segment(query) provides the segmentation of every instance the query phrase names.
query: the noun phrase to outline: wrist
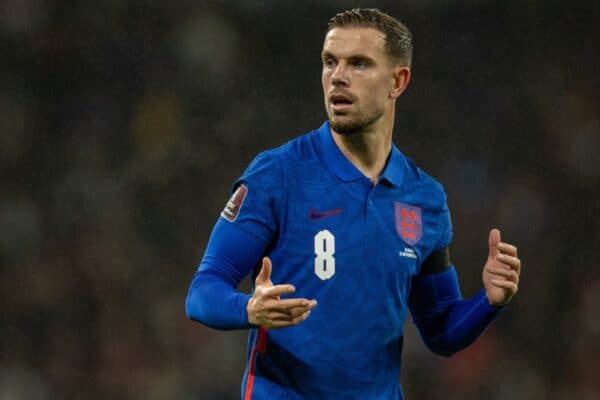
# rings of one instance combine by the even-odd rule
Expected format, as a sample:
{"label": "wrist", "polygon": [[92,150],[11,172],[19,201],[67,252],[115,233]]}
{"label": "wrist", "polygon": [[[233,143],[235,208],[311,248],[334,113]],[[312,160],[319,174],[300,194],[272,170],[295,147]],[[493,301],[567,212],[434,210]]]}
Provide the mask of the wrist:
{"label": "wrist", "polygon": [[504,309],[508,304],[510,302],[510,298],[509,300],[503,303],[496,302],[491,300],[490,299],[487,293],[487,290],[483,289],[481,290],[482,294],[485,298],[485,302],[490,309],[500,311]]}
{"label": "wrist", "polygon": [[254,320],[252,311],[251,311],[253,306],[252,297],[251,295],[245,295],[245,297],[243,301],[244,307],[243,306],[245,317],[246,322],[251,325],[256,325],[255,321]]}

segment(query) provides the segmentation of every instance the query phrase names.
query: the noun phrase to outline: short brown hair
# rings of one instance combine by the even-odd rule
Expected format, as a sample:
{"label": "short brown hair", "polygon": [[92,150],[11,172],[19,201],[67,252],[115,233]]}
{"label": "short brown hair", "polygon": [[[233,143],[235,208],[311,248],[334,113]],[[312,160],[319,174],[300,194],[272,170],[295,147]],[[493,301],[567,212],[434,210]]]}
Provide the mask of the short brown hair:
{"label": "short brown hair", "polygon": [[357,8],[351,10],[345,11],[336,15],[329,20],[327,33],[337,27],[367,27],[374,28],[385,34],[385,48],[388,55],[392,61],[410,67],[412,58],[412,35],[409,29],[402,23],[389,15],[374,8]]}

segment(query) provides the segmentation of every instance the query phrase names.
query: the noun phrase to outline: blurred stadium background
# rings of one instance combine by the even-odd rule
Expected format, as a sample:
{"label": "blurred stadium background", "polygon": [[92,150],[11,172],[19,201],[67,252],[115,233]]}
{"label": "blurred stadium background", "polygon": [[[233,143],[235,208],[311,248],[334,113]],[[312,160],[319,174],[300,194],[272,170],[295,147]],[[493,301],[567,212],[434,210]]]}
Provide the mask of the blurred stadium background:
{"label": "blurred stadium background", "polygon": [[[184,298],[213,224],[228,197],[230,186],[255,154],[320,125],[325,118],[321,97],[319,53],[328,17],[359,4],[352,1],[241,0],[237,1],[95,1],[8,0],[0,2],[0,318],[0,399],[237,399],[244,362],[246,332],[215,332],[185,319]],[[600,68],[600,4],[596,1],[361,1],[360,6],[377,6],[406,22],[415,36],[413,79],[406,94],[399,100],[395,140],[401,149],[446,186],[455,226],[454,261],[458,266],[464,294],[470,295],[480,287],[480,270],[486,255],[488,229],[498,225],[506,239],[518,244],[524,265],[520,292],[507,313],[471,348],[447,361],[426,351],[408,321],[402,380],[407,399],[600,399],[600,338]]]}

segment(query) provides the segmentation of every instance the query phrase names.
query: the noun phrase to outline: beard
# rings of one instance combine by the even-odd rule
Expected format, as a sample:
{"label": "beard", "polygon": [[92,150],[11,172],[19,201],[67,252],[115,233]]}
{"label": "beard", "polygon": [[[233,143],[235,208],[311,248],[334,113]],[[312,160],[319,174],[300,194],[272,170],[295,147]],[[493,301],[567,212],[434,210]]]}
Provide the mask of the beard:
{"label": "beard", "polygon": [[328,108],[327,113],[329,118],[330,126],[336,133],[346,135],[354,134],[363,130],[378,120],[384,113],[384,107],[383,106],[370,110],[363,110],[358,112],[356,116],[352,116],[351,114],[337,114]]}

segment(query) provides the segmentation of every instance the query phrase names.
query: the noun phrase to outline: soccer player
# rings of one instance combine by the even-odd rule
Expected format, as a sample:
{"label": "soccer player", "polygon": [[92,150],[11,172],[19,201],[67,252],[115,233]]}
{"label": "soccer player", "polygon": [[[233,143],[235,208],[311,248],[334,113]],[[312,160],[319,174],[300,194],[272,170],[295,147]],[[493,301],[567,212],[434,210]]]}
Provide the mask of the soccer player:
{"label": "soccer player", "polygon": [[[233,193],[214,228],[201,264],[191,283],[186,303],[187,317],[217,329],[250,329],[247,365],[242,384],[242,399],[402,399],[399,377],[404,323],[409,310],[424,342],[434,353],[449,356],[472,343],[501,311],[517,291],[521,264],[515,246],[501,241],[498,229],[492,229],[488,237],[489,255],[482,271],[483,289],[467,300],[461,297],[457,275],[449,256],[452,228],[443,186],[419,169],[392,144],[395,103],[409,84],[412,47],[411,33],[401,22],[375,9],[356,9],[335,15],[329,23],[322,50],[322,85],[328,120],[321,127],[286,144],[258,155],[233,187]],[[252,295],[236,291],[237,284],[249,273],[254,280]]]}

